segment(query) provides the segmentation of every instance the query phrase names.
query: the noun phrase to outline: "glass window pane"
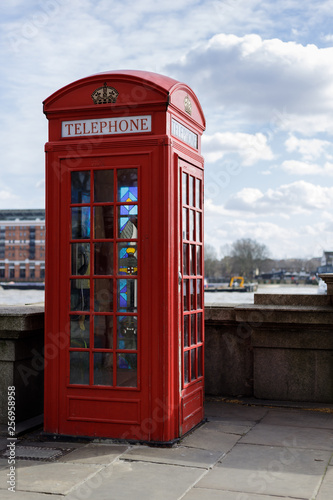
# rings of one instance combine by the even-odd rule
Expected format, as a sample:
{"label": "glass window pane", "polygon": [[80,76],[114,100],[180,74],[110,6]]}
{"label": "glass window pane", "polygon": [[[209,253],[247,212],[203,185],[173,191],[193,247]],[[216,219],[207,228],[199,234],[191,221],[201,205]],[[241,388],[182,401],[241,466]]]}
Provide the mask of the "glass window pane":
{"label": "glass window pane", "polygon": [[202,213],[198,212],[196,214],[196,241],[200,242],[202,241],[201,226],[201,214]]}
{"label": "glass window pane", "polygon": [[114,195],[113,188],[113,182],[114,174],[113,170],[94,170],[94,202],[113,202],[114,198],[113,193]]}
{"label": "glass window pane", "polygon": [[118,292],[117,290],[118,296],[118,311],[127,312],[137,312],[137,279],[118,279],[117,282]]}
{"label": "glass window pane", "polygon": [[112,239],[114,236],[114,209],[112,205],[106,206],[98,206],[94,208],[94,229],[95,227],[94,234],[96,239]]}
{"label": "glass window pane", "polygon": [[187,280],[183,280],[183,291],[184,307],[184,311],[188,311],[189,309],[189,294],[188,289],[189,281]]}
{"label": "glass window pane", "polygon": [[89,348],[90,342],[90,317],[87,315],[81,315],[77,316],[71,315],[70,318],[70,347],[83,348]]}
{"label": "glass window pane", "polygon": [[90,239],[90,207],[75,207],[71,209],[72,239]]}
{"label": "glass window pane", "polygon": [[71,309],[73,311],[89,311],[90,307],[90,280],[86,279],[72,279],[71,282],[71,295],[70,293]]}
{"label": "glass window pane", "polygon": [[197,344],[196,343],[196,335],[195,318],[195,314],[192,314],[191,317],[191,345]]}
{"label": "glass window pane", "polygon": [[94,245],[94,275],[112,275],[114,270],[113,265],[113,243],[107,242],[95,242]]}
{"label": "glass window pane", "polygon": [[94,318],[94,347],[101,349],[113,349],[113,315],[96,315]]}
{"label": "glass window pane", "polygon": [[138,236],[138,205],[123,205],[118,208],[118,234],[120,238],[127,239],[136,239]]}
{"label": "glass window pane", "polygon": [[72,243],[71,246],[71,271],[72,275],[78,275],[85,276],[89,275],[90,271],[90,243]]}
{"label": "glass window pane", "polygon": [[194,226],[194,222],[195,212],[192,210],[190,210],[189,213],[189,239],[193,241],[195,239]]}
{"label": "glass window pane", "polygon": [[118,243],[118,275],[137,275],[137,244],[132,242],[125,243]]}
{"label": "glass window pane", "polygon": [[189,345],[189,315],[185,315],[184,318],[184,347],[188,347]]}
{"label": "glass window pane", "polygon": [[197,208],[201,208],[201,181],[200,179],[196,179],[195,189],[196,191],[196,200],[195,204]]}
{"label": "glass window pane", "polygon": [[188,244],[184,244],[183,247],[183,275],[188,275],[189,273],[188,256],[188,249],[189,245]]}
{"label": "glass window pane", "polygon": [[189,383],[189,351],[185,351],[184,354],[184,382],[185,384]]}
{"label": "glass window pane", "polygon": [[74,352],[70,352],[70,384],[78,384],[89,385],[89,352],[76,352],[72,351]]}
{"label": "glass window pane", "polygon": [[97,312],[113,312],[113,279],[94,279],[94,310]]}
{"label": "glass window pane", "polygon": [[183,227],[183,239],[188,240],[189,238],[189,234],[188,219],[187,214],[188,216],[188,209],[184,208],[183,209],[183,221],[182,219]]}
{"label": "glass window pane", "polygon": [[117,319],[117,349],[128,349],[137,350],[137,317],[133,316],[119,316]]}
{"label": "glass window pane", "polygon": [[123,202],[129,202],[134,201],[135,203],[138,199],[138,182],[137,169],[120,169],[117,171],[117,175],[118,185],[117,183],[118,191],[118,201]]}
{"label": "glass window pane", "polygon": [[117,386],[124,387],[137,387],[137,354],[133,353],[118,353],[117,356]]}
{"label": "glass window pane", "polygon": [[182,180],[182,203],[185,205],[189,204],[188,203],[188,190],[187,181],[188,175],[185,173],[183,173]]}
{"label": "glass window pane", "polygon": [[203,329],[202,320],[202,313],[198,313],[197,316],[197,341],[198,343],[202,342],[203,337],[202,334]]}
{"label": "glass window pane", "polygon": [[203,280],[199,279],[197,281],[197,309],[202,309],[203,306],[202,301],[203,292],[202,291],[202,281]]}
{"label": "glass window pane", "polygon": [[71,173],[71,203],[90,203],[90,171],[77,171]]}
{"label": "glass window pane", "polygon": [[191,275],[195,275],[196,273],[195,259],[196,253],[196,249],[195,245],[190,245],[190,273]]}
{"label": "glass window pane", "polygon": [[201,246],[197,246],[197,275],[202,275],[202,248]]}
{"label": "glass window pane", "polygon": [[194,280],[190,280],[190,308],[191,310],[195,310],[196,309],[195,304],[195,282]]}
{"label": "glass window pane", "polygon": [[94,385],[106,385],[110,386],[113,385],[113,353],[94,353]]}
{"label": "glass window pane", "polygon": [[189,176],[189,204],[190,206],[194,206],[193,194],[194,192],[194,178],[191,176]]}
{"label": "glass window pane", "polygon": [[192,349],[191,352],[191,381],[195,379],[196,379],[196,366],[195,359],[196,349]]}
{"label": "glass window pane", "polygon": [[197,350],[197,373],[198,377],[201,377],[203,373],[202,366],[202,361],[203,363],[202,357],[203,353],[203,349],[200,345]]}

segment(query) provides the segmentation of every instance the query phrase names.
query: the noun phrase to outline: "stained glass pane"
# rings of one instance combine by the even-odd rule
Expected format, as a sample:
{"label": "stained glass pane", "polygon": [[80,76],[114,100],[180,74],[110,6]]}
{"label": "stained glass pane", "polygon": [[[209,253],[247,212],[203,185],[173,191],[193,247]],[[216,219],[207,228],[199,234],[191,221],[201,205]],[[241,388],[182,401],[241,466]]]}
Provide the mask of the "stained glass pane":
{"label": "stained glass pane", "polygon": [[113,315],[96,315],[94,318],[94,347],[101,349],[113,349]]}
{"label": "stained glass pane", "polygon": [[186,385],[189,381],[189,351],[185,351],[184,354],[184,382]]}
{"label": "stained glass pane", "polygon": [[70,384],[76,384],[89,385],[89,352],[76,352],[74,351],[69,353],[70,355]]}
{"label": "stained glass pane", "polygon": [[124,243],[118,243],[118,275],[137,275],[137,244],[132,242],[128,242]]}
{"label": "stained glass pane", "polygon": [[71,217],[72,235],[72,239],[90,239],[90,207],[75,207],[71,209]]}
{"label": "stained glass pane", "polygon": [[123,205],[118,208],[118,234],[120,238],[127,239],[136,239],[138,236],[138,205]]}
{"label": "stained glass pane", "polygon": [[189,205],[192,206],[194,205],[194,201],[193,197],[194,191],[194,178],[191,176],[189,176]]}
{"label": "stained glass pane", "polygon": [[137,317],[133,316],[119,316],[117,319],[117,349],[124,349],[137,350]]}
{"label": "stained glass pane", "polygon": [[137,354],[131,353],[118,353],[117,356],[117,386],[124,387],[137,387]]}
{"label": "stained glass pane", "polygon": [[112,312],[113,308],[113,279],[94,279],[94,310],[97,312]]}
{"label": "stained glass pane", "polygon": [[125,312],[137,312],[137,279],[117,279],[118,295],[118,311]]}
{"label": "stained glass pane", "polygon": [[198,313],[197,316],[197,341],[198,343],[202,342],[202,337],[203,339],[202,332],[202,313]]}
{"label": "stained glass pane", "polygon": [[94,245],[94,275],[113,275],[113,243],[107,242],[95,242]]}
{"label": "stained glass pane", "polygon": [[72,243],[71,246],[71,271],[72,275],[78,275],[85,276],[89,275],[90,271],[90,243]]}
{"label": "stained glass pane", "polygon": [[197,376],[200,377],[202,376],[202,359],[203,349],[200,345],[197,350]]}
{"label": "stained glass pane", "polygon": [[114,196],[113,184],[114,184],[114,170],[94,170],[94,202],[113,202]]}
{"label": "stained glass pane", "polygon": [[72,311],[89,311],[90,305],[90,279],[70,279],[71,285],[71,289],[70,298],[71,302],[70,306]]}
{"label": "stained glass pane", "polygon": [[87,315],[81,315],[77,316],[70,316],[70,347],[83,348],[89,348],[90,342],[90,317]]}
{"label": "stained glass pane", "polygon": [[90,203],[90,171],[77,171],[71,173],[71,203]]}
{"label": "stained glass pane", "polygon": [[182,186],[182,203],[186,205],[188,204],[188,190],[187,181],[188,175],[185,173],[183,173]]}
{"label": "stained glass pane", "polygon": [[109,385],[109,386],[113,385],[113,353],[94,353],[94,385]]}
{"label": "stained glass pane", "polygon": [[138,199],[138,187],[137,169],[120,169],[117,171],[118,189],[118,201],[123,202],[136,202]]}
{"label": "stained glass pane", "polygon": [[192,314],[191,317],[191,345],[197,344],[196,343],[196,336],[195,319],[195,314]]}
{"label": "stained glass pane", "polygon": [[191,352],[191,381],[195,379],[196,379],[196,366],[195,359],[196,349],[192,349]]}
{"label": "stained glass pane", "polygon": [[184,347],[188,347],[189,345],[189,315],[185,315],[184,318]]}
{"label": "stained glass pane", "polygon": [[114,209],[112,205],[108,205],[106,206],[98,206],[94,208],[94,235],[96,239],[112,239],[114,235]]}
{"label": "stained glass pane", "polygon": [[202,248],[201,246],[197,246],[196,248],[197,252],[197,275],[202,275],[202,259],[201,261],[202,255]]}
{"label": "stained glass pane", "polygon": [[187,244],[183,244],[183,275],[188,275],[189,273],[189,266],[188,259],[189,261],[188,254],[188,249],[189,245]]}

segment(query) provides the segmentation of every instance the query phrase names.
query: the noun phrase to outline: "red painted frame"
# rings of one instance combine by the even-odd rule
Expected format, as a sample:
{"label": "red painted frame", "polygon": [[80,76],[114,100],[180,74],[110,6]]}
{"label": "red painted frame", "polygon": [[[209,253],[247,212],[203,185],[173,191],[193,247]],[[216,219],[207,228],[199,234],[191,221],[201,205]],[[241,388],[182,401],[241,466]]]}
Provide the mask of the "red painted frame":
{"label": "red painted frame", "polygon": [[[202,420],[204,385],[203,376],[187,387],[183,385],[182,324],[183,308],[179,274],[181,263],[181,203],[179,174],[181,162],[186,162],[199,177],[203,177],[203,159],[201,155],[201,136],[205,127],[205,121],[198,99],[188,86],[164,76],[135,70],[99,74],[74,82],[51,95],[44,103],[44,111],[49,121],[49,141],[46,145],[46,226],[45,353],[45,413],[44,428],[46,432],[66,435],[97,436],[159,442],[169,442],[178,438]],[[68,359],[69,337],[66,325],[68,321],[68,281],[70,277],[69,236],[69,172],[83,168],[98,169],[100,160],[112,167],[137,166],[140,172],[139,227],[138,247],[139,325],[140,384],[138,388],[83,387],[68,384]],[[152,127],[150,132],[84,137],[61,137],[61,125],[63,121],[85,120],[150,115]],[[116,103],[95,105],[90,95],[105,83],[117,89],[119,95]],[[172,120],[176,120],[178,129],[173,129]],[[203,201],[203,179],[201,197]]]}

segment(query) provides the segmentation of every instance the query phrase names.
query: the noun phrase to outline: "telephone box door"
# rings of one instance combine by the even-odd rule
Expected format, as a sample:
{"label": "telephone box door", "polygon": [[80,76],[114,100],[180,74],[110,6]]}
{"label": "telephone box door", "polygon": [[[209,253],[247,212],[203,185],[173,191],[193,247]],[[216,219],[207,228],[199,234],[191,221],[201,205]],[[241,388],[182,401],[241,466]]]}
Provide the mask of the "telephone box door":
{"label": "telephone box door", "polygon": [[149,440],[149,434],[140,424],[149,413],[149,375],[148,364],[149,329],[145,328],[145,319],[143,298],[145,285],[142,254],[150,250],[143,247],[144,234],[148,231],[149,217],[142,199],[149,199],[141,179],[148,162],[144,154],[107,157],[82,158],[78,167],[72,168],[75,163],[68,158],[61,161],[62,185],[61,226],[64,232],[65,242],[61,249],[61,288],[65,295],[62,304],[60,328],[68,335],[68,344],[60,353],[60,433],[75,435],[100,435]]}

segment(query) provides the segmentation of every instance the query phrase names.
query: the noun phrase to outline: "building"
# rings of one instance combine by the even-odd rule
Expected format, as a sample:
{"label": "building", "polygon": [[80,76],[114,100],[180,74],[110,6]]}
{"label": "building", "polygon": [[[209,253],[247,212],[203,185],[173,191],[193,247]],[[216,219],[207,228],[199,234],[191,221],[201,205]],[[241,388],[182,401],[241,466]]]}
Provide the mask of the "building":
{"label": "building", "polygon": [[44,281],[45,275],[45,209],[19,209],[17,210],[0,210],[0,280],[4,282],[9,281]]}

